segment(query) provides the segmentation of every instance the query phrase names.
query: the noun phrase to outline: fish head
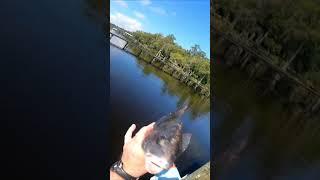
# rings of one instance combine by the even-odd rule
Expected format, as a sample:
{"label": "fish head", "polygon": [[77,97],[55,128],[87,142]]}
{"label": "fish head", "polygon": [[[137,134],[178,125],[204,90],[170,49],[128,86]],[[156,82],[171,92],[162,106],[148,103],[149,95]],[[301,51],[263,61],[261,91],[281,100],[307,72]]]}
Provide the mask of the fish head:
{"label": "fish head", "polygon": [[188,133],[182,134],[182,123],[176,123],[175,125],[171,125],[160,131],[156,129],[143,141],[142,147],[145,153],[145,167],[148,172],[152,174],[159,174],[162,170],[166,170],[173,166],[176,159],[181,153],[185,151],[189,144],[192,135]]}
{"label": "fish head", "polygon": [[146,153],[145,158],[145,168],[147,171],[148,172],[152,174],[157,174],[164,170],[168,169],[173,165],[168,162],[167,161],[165,157],[159,157],[150,153]]}
{"label": "fish head", "polygon": [[154,128],[152,132],[146,137],[142,145],[142,149],[144,150],[145,154],[145,163],[146,169],[149,173],[153,174],[157,174],[163,170],[168,169],[172,166],[179,152],[181,146],[180,145],[182,138],[181,128],[182,129],[181,123],[169,123],[168,126],[161,126],[161,128]]}
{"label": "fish head", "polygon": [[164,148],[160,146],[155,145],[151,146],[150,150],[145,153],[145,168],[149,173],[153,174],[157,174],[164,170],[166,170],[173,166],[175,160],[180,154],[181,153],[185,151],[189,144],[191,138],[191,134],[187,133],[182,135],[182,142],[179,151],[181,151],[175,154],[165,153],[165,151],[169,149],[168,148]]}

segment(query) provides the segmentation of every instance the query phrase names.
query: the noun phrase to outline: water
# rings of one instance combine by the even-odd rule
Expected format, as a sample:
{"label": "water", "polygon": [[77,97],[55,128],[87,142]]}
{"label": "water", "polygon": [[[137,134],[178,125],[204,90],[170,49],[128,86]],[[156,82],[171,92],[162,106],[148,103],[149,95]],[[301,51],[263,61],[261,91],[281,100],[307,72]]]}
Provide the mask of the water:
{"label": "water", "polygon": [[241,72],[236,68],[228,69],[223,64],[215,65],[216,77],[214,88],[216,93],[216,97],[212,114],[212,119],[215,123],[213,131],[214,139],[214,158],[217,163],[215,177],[225,180],[237,180],[241,179],[248,180],[277,180],[288,179],[293,180],[312,179],[320,179],[320,137],[319,128],[320,126],[319,117],[309,118],[304,117],[297,114],[297,109],[289,104],[283,104],[281,98],[277,98],[270,96],[262,96],[263,90],[259,89],[253,81],[248,79],[247,75]]}
{"label": "water", "polygon": [[206,102],[203,100],[188,87],[182,84],[170,76],[152,66],[121,50],[111,45],[110,50],[110,103],[111,107],[110,114],[111,143],[113,146],[111,149],[111,157],[113,162],[118,159],[123,145],[123,137],[126,131],[132,123],[137,124],[138,128],[148,124],[154,121],[179,107],[190,96],[191,110],[183,116],[184,127],[184,131],[192,133],[191,143],[187,150],[178,160],[176,164],[182,175],[189,173],[209,161],[210,157],[210,108],[209,101]]}

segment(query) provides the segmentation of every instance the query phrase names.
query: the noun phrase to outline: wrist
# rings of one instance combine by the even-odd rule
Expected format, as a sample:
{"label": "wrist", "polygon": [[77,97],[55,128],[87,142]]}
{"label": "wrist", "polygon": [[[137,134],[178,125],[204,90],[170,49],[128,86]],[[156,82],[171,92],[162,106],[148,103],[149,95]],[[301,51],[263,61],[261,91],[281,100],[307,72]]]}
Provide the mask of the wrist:
{"label": "wrist", "polygon": [[136,168],[141,168],[139,167],[134,167],[129,163],[125,161],[121,160],[123,164],[123,167],[122,167],[125,172],[130,175],[134,177],[140,178],[139,177],[144,174],[140,174],[142,173]]}
{"label": "wrist", "polygon": [[110,180],[118,180],[123,179],[124,180],[124,178],[119,175],[115,172],[111,170],[109,170]]}
{"label": "wrist", "polygon": [[[139,176],[135,176],[135,174],[129,174],[125,169],[124,171],[123,162],[121,160],[116,162],[111,166],[110,171],[112,171],[118,175],[119,176],[126,180],[136,180],[140,177]],[[130,170],[129,172],[131,172]]]}

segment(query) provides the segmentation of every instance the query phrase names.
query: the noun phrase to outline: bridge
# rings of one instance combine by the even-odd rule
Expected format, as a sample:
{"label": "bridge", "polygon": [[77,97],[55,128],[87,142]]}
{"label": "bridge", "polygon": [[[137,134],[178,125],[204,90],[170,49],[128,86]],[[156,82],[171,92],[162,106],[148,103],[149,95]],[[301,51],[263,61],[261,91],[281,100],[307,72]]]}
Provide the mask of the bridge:
{"label": "bridge", "polygon": [[208,162],[192,173],[182,178],[182,180],[210,180],[210,161]]}
{"label": "bridge", "polygon": [[[188,70],[184,67],[180,67],[178,63],[172,59],[165,57],[162,53],[162,48],[156,53],[152,50],[140,42],[136,39],[134,37],[131,32],[125,30],[111,23],[110,30],[110,43],[119,48],[137,57],[144,60],[152,65],[157,68],[158,68],[173,77],[177,79],[181,82],[192,88],[202,96],[206,98],[210,97],[210,90],[207,86],[202,83],[204,77],[200,78],[192,76],[194,73],[190,70]],[[115,38],[123,40],[124,44],[121,48],[118,44],[112,42],[112,38]],[[142,54],[146,56],[150,58],[142,58]],[[138,49],[138,52],[131,50],[133,49]]]}
{"label": "bridge", "polygon": [[[318,111],[320,108],[320,93],[317,89],[310,85],[306,83],[296,75],[292,71],[289,66],[295,58],[300,51],[302,47],[302,45],[298,48],[296,52],[286,61],[279,57],[269,53],[269,51],[260,46],[264,39],[268,36],[268,32],[258,35],[256,33],[242,32],[237,32],[234,28],[236,21],[230,22],[227,17],[223,17],[215,11],[212,20],[213,18],[214,23],[211,23],[211,30],[213,30],[216,38],[216,47],[221,50],[222,49],[224,55],[234,56],[226,59],[231,64],[237,62],[243,68],[249,63],[254,64],[252,71],[252,76],[257,72],[256,68],[260,66],[262,62],[266,68],[260,74],[264,74],[271,70],[273,75],[269,86],[269,90],[271,91],[275,88],[276,84],[280,82],[281,79],[285,79],[292,83],[296,87],[302,88],[306,95],[304,95],[305,99],[305,104],[310,103],[308,109],[312,111]],[[285,62],[282,64],[276,64],[276,59],[283,60],[279,62]],[[220,46],[227,41],[227,47]],[[291,92],[292,94],[297,93],[297,91],[292,90]],[[236,60],[229,60],[234,59]]]}

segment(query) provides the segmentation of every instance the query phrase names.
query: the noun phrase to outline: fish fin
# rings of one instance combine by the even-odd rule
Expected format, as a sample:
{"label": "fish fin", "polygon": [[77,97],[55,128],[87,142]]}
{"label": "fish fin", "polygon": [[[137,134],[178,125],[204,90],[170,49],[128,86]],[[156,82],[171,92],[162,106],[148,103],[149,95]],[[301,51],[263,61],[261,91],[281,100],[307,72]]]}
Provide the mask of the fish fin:
{"label": "fish fin", "polygon": [[182,136],[182,144],[181,153],[185,151],[187,148],[189,146],[192,134],[190,133],[184,133]]}

